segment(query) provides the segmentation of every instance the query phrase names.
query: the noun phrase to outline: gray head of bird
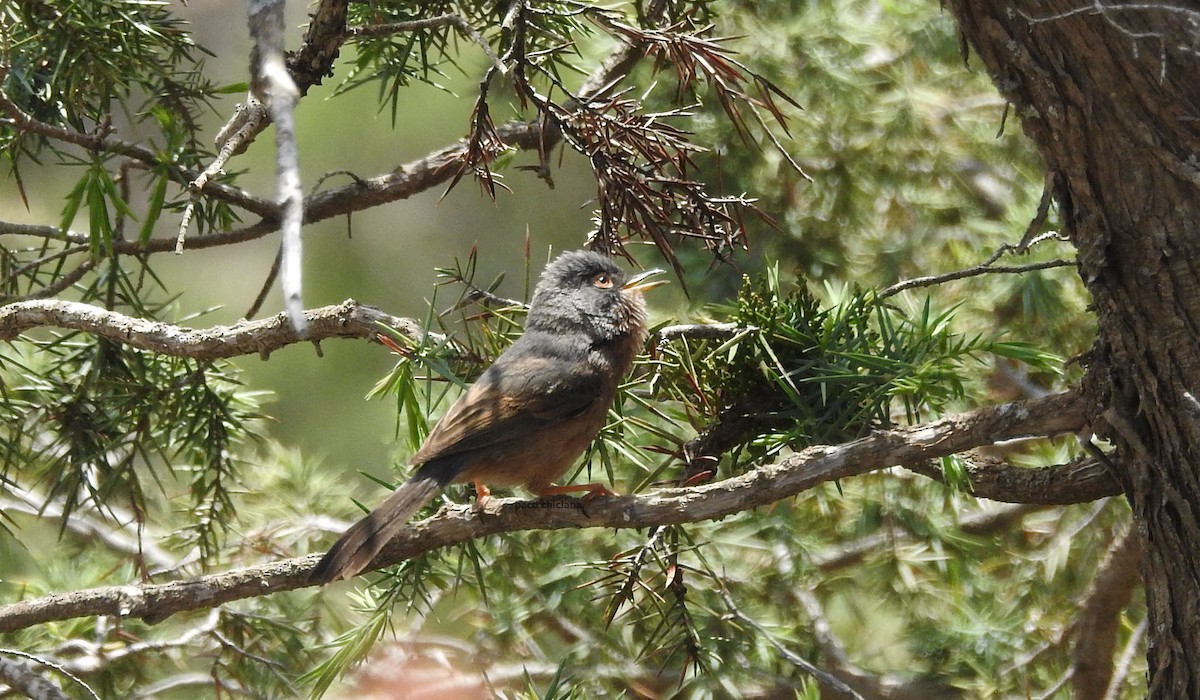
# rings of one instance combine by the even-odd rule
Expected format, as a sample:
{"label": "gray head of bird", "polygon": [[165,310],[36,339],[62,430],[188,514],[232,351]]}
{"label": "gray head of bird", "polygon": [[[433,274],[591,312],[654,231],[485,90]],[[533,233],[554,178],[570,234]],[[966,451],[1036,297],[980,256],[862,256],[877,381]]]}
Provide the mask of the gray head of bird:
{"label": "gray head of bird", "polygon": [[651,281],[647,279],[662,271],[653,270],[630,277],[610,257],[591,251],[568,251],[558,256],[545,268],[534,291],[526,323],[526,329],[554,332],[576,332],[585,334],[595,341],[607,341],[626,334],[643,332],[645,325],[645,305],[642,292],[666,282],[661,280]]}

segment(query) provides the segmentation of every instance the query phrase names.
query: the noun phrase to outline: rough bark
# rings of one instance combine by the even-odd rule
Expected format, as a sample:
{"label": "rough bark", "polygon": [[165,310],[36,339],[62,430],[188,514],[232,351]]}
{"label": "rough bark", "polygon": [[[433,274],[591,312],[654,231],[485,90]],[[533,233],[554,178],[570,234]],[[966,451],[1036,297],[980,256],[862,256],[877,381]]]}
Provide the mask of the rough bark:
{"label": "rough bark", "polygon": [[1141,568],[1149,614],[1148,656],[1151,698],[1200,698],[1200,509],[1200,284],[1200,37],[1200,2],[1110,4],[1083,0],[949,0],[963,34],[1017,114],[1051,171],[1064,228],[1078,249],[1080,273],[1093,298],[1099,335],[1089,368],[1094,429],[1116,444],[1115,461],[1145,547]]}

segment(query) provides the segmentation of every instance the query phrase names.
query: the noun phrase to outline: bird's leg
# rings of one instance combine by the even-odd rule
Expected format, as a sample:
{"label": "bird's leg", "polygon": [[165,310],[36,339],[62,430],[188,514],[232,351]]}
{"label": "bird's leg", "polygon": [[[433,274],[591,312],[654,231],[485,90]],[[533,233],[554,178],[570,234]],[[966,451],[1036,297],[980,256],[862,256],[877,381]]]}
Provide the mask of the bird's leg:
{"label": "bird's leg", "polygon": [[478,480],[474,480],[473,483],[475,491],[477,504],[481,504],[491,498],[491,491],[484,483]]}

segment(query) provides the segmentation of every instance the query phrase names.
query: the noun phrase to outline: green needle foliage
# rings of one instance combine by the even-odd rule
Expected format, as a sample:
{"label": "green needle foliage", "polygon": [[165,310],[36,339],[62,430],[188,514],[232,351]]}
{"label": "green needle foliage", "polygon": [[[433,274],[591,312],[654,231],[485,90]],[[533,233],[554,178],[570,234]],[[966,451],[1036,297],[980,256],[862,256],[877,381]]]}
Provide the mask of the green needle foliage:
{"label": "green needle foliage", "polygon": [[734,474],[787,446],[797,448],[813,444],[835,444],[860,437],[871,429],[891,427],[897,418],[909,423],[943,413],[949,406],[961,403],[983,363],[991,354],[1017,359],[1039,371],[1054,372],[1062,360],[1024,344],[956,333],[953,329],[953,309],[934,314],[930,300],[908,313],[868,291],[826,288],[827,306],[804,286],[782,291],[777,269],[756,282],[747,279],[735,306],[715,308],[710,315],[728,317],[733,323],[732,337],[723,340],[683,341],[660,347],[660,366],[653,382],[661,397],[676,401],[701,437],[692,447],[693,456],[730,454]]}
{"label": "green needle foliage", "polygon": [[142,352],[108,340],[73,334],[33,344],[34,354],[24,358],[11,358],[0,371],[9,419],[0,426],[0,474],[21,473],[24,479],[39,484],[48,499],[59,501],[67,518],[83,505],[129,509],[142,523],[160,498],[185,484],[190,497],[176,503],[185,524],[175,533],[184,547],[196,546],[203,560],[216,556],[235,511],[231,494],[239,485],[247,440],[260,430],[255,394],[241,389],[231,368]]}

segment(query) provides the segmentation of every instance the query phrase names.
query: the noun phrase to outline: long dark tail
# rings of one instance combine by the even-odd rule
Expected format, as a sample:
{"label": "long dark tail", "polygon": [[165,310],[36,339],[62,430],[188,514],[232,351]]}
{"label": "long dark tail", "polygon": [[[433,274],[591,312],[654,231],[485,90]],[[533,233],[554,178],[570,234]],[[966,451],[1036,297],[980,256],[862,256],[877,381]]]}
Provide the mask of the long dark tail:
{"label": "long dark tail", "polygon": [[320,584],[352,577],[363,571],[420,507],[434,497],[449,480],[443,470],[433,470],[422,468],[407,481],[396,488],[383,503],[348,529],[325,555],[309,575],[309,583]]}

